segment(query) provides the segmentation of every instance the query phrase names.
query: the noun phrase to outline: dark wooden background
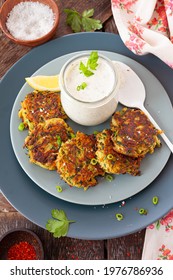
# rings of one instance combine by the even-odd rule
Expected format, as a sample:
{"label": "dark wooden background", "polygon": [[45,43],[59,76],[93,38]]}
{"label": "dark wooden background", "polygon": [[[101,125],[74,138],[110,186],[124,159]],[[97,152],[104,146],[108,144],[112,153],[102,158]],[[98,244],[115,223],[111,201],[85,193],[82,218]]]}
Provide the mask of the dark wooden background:
{"label": "dark wooden background", "polygon": [[[40,238],[43,244],[45,255],[45,259],[56,260],[61,259],[65,260],[66,259],[71,260],[75,259],[86,260],[102,260],[106,259],[113,260],[122,260],[131,259],[136,260],[141,258],[145,234],[145,230],[124,237],[107,240],[83,240],[68,238],[67,237],[58,239],[53,238],[50,233],[34,224],[28,220],[15,210],[0,193],[0,237],[6,232],[14,228],[28,228],[35,232]],[[72,33],[71,28],[66,25],[66,15],[63,10],[66,8],[75,8],[78,12],[82,12],[86,9],[94,8],[94,18],[101,20],[103,24],[102,32],[118,33],[116,26],[113,19],[110,0],[86,0],[88,1],[78,0],[74,1],[70,0],[55,0],[59,6],[60,12],[60,22],[56,33],[53,39],[67,34]],[[0,30],[0,79],[12,65],[32,49],[25,46],[17,45],[7,39],[4,34]],[[0,0],[0,8],[5,1],[4,0]]]}

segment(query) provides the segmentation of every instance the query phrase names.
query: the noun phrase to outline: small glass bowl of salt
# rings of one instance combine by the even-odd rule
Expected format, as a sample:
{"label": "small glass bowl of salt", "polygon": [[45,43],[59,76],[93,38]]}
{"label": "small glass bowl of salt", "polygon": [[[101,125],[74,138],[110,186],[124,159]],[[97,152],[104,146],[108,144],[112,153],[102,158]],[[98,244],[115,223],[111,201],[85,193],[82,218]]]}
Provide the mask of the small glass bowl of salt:
{"label": "small glass bowl of salt", "polygon": [[53,0],[6,0],[1,8],[0,15],[0,25],[2,30],[7,37],[15,43],[32,47],[42,44],[51,39],[55,33],[57,29],[59,21],[59,9],[55,1]]}

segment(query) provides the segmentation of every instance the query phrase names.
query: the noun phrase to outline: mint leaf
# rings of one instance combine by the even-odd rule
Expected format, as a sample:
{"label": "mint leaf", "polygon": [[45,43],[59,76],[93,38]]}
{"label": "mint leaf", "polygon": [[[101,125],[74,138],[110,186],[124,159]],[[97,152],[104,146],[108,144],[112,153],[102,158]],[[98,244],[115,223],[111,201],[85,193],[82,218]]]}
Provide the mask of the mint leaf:
{"label": "mint leaf", "polygon": [[46,229],[51,233],[53,233],[53,236],[57,238],[61,237],[62,236],[66,236],[67,233],[69,228],[69,224],[76,221],[70,220],[69,221],[64,211],[62,210],[54,209],[51,211],[52,217],[54,219],[49,219],[46,224]]}

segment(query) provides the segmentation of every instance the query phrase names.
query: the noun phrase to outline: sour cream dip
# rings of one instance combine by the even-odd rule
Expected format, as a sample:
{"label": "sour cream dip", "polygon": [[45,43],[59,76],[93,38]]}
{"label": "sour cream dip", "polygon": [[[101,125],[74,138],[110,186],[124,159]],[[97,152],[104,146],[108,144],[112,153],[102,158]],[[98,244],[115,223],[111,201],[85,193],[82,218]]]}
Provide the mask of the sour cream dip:
{"label": "sour cream dip", "polygon": [[[91,56],[92,51],[79,54],[75,55],[74,57],[65,63],[60,72],[59,78],[61,93],[61,99],[62,105],[67,115],[74,121],[80,124],[88,126],[95,125],[102,123],[105,121],[113,114],[117,107],[116,94],[118,86],[118,72],[111,60],[101,54],[94,52],[99,55],[96,63],[96,67],[93,69],[88,66],[89,64],[88,62]],[[89,69],[89,73],[87,72]]]}

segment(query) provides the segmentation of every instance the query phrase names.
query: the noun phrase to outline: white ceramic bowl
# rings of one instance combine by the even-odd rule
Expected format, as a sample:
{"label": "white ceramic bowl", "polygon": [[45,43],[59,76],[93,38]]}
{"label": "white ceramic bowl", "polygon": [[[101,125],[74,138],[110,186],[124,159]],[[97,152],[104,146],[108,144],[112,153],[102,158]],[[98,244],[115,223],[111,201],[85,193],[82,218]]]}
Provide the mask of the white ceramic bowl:
{"label": "white ceramic bowl", "polygon": [[[92,51],[88,51],[82,54],[78,54],[66,62],[62,69],[61,69],[59,78],[61,93],[61,99],[62,105],[67,115],[74,121],[79,124],[87,126],[92,126],[97,125],[106,121],[115,111],[117,107],[116,95],[119,85],[119,75],[118,71],[112,61],[103,55],[98,53],[99,57],[98,61],[98,65],[94,73],[91,77],[87,77],[79,70],[79,66],[82,61],[85,66],[87,65],[87,61]],[[77,89],[84,81],[85,88],[78,90]]]}

